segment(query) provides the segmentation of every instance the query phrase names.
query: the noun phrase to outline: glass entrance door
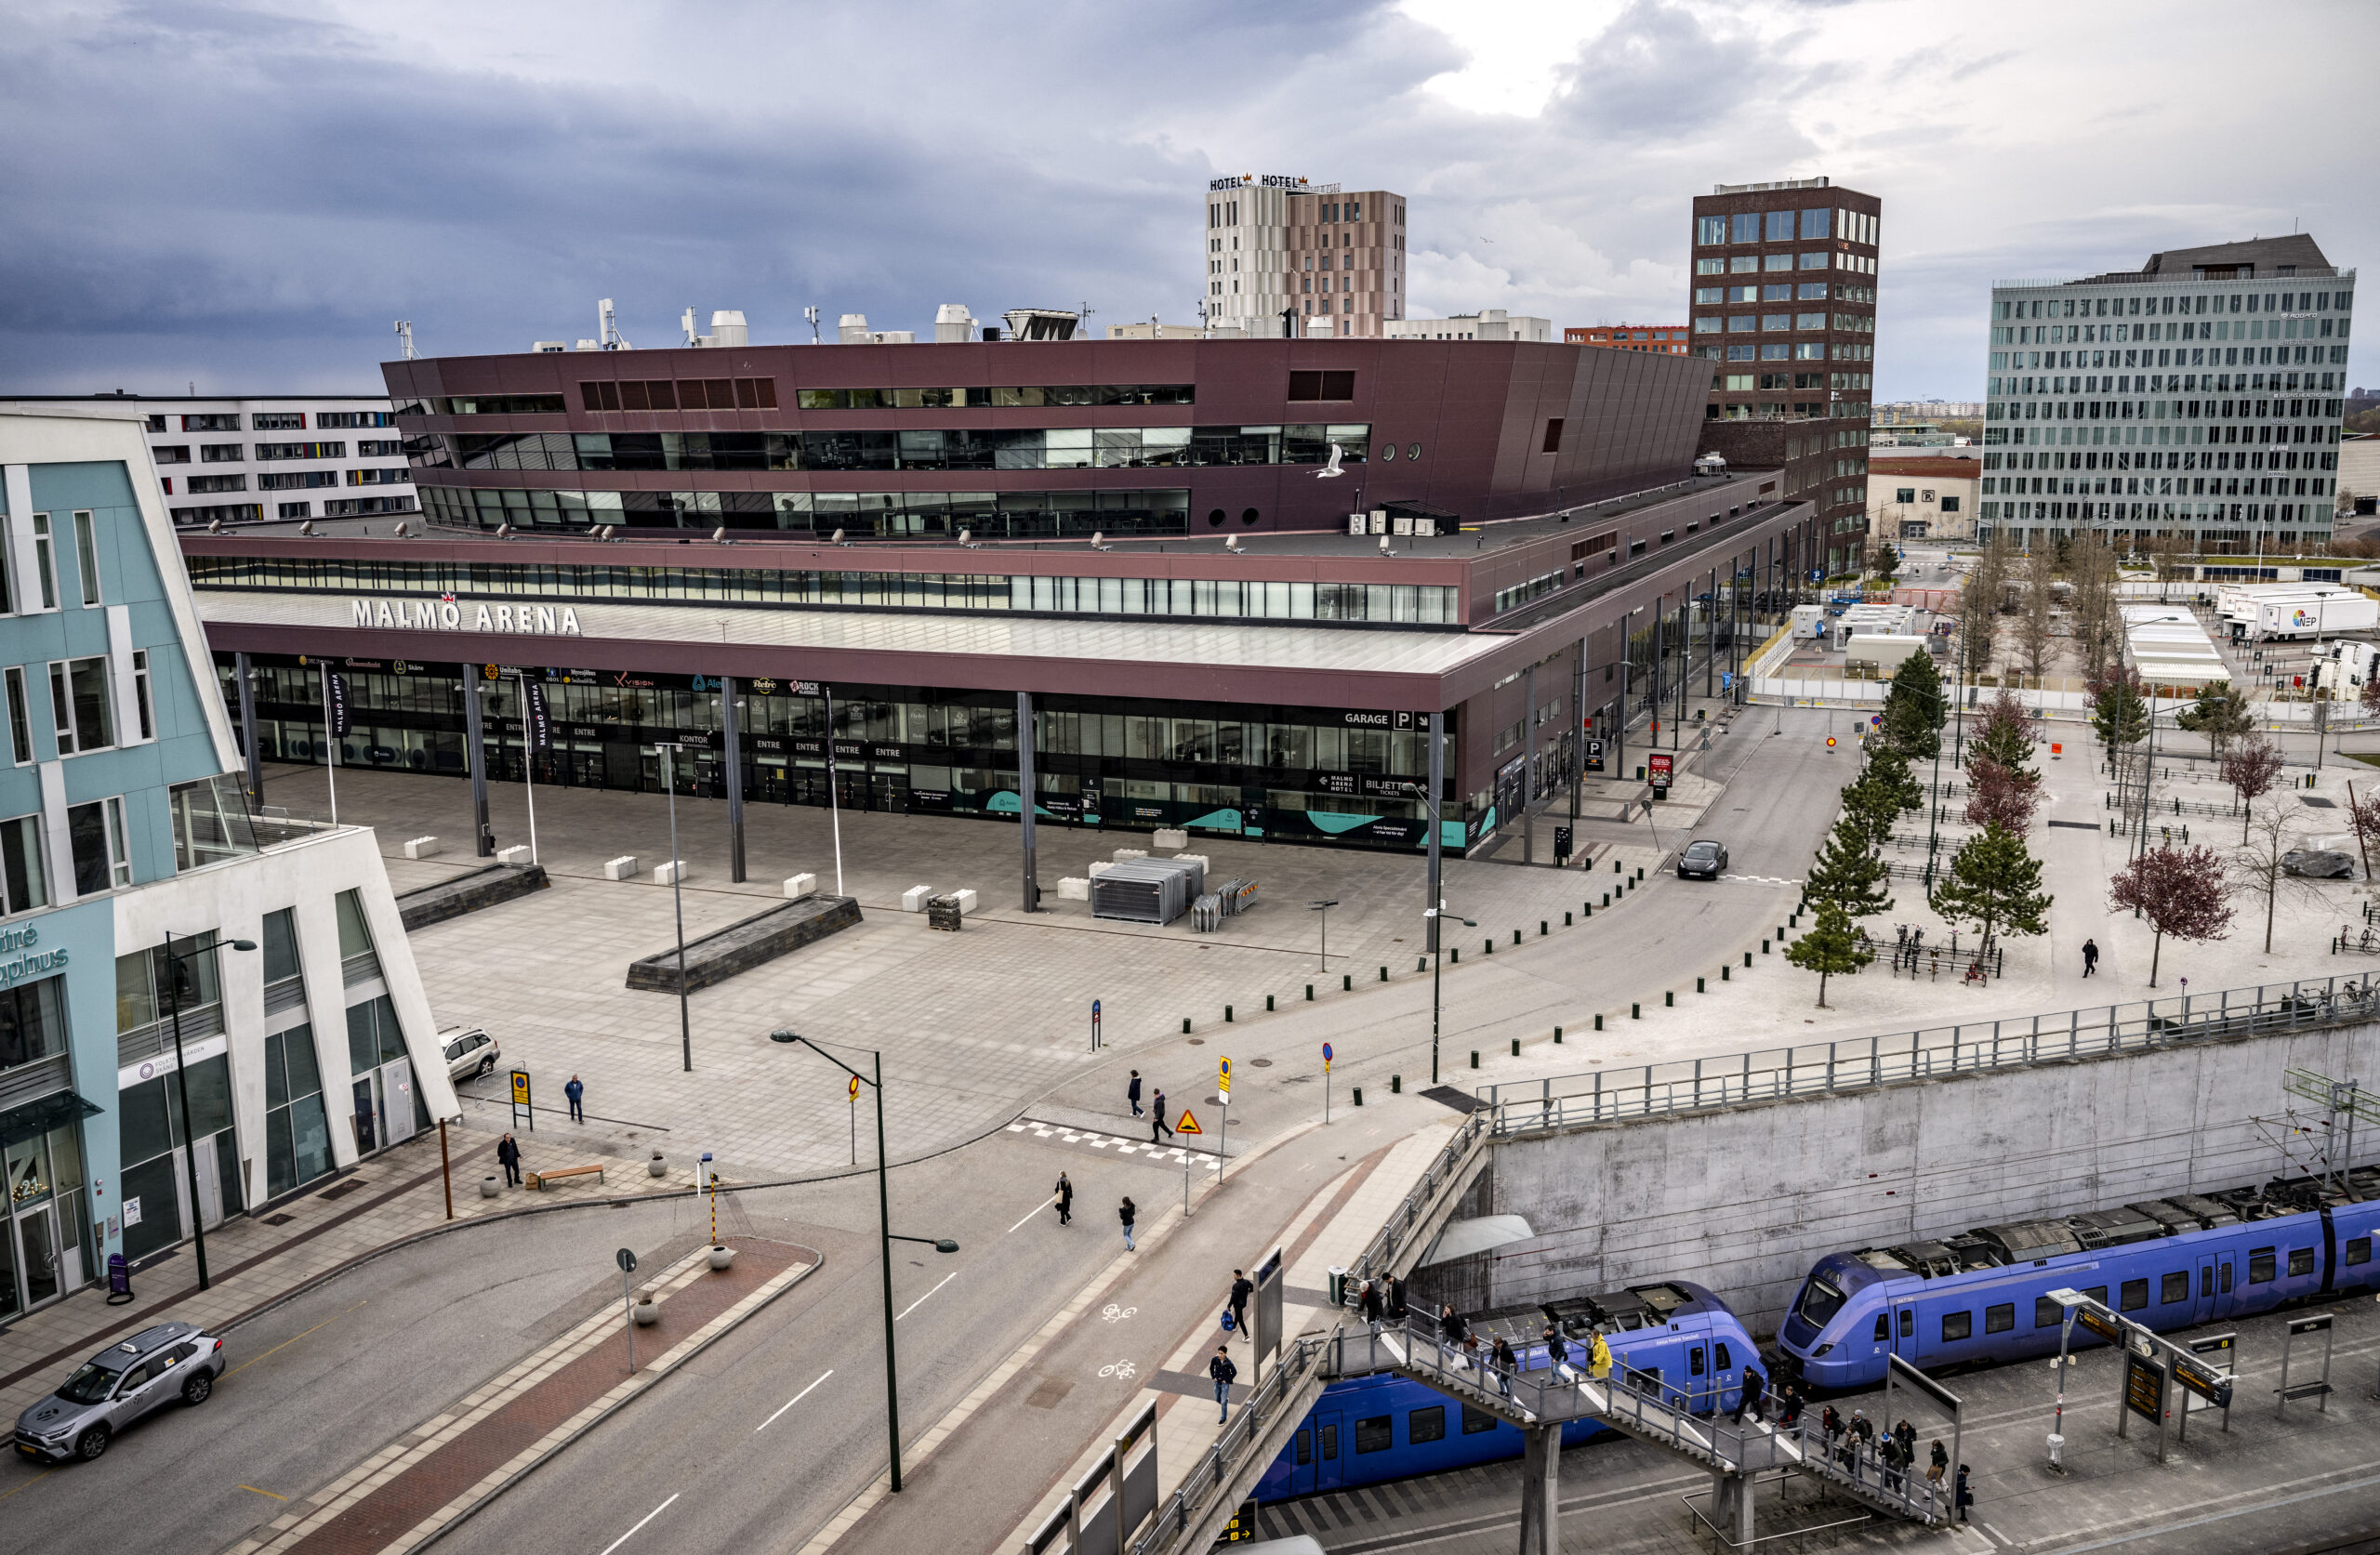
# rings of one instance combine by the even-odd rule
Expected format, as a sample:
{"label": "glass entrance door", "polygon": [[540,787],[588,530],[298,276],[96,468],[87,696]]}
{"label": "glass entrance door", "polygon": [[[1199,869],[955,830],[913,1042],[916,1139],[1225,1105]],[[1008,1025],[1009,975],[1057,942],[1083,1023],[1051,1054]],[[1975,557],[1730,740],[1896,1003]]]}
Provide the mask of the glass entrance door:
{"label": "glass entrance door", "polygon": [[16,1219],[19,1267],[22,1273],[25,1307],[31,1308],[55,1298],[61,1290],[60,1268],[61,1255],[53,1204],[45,1204]]}
{"label": "glass entrance door", "polygon": [[369,1154],[378,1147],[377,1109],[375,1099],[374,1076],[367,1074],[355,1080],[353,1086],[353,1112],[358,1155]]}
{"label": "glass entrance door", "polygon": [[906,770],[871,771],[868,775],[869,809],[904,814],[908,809],[908,777]]}

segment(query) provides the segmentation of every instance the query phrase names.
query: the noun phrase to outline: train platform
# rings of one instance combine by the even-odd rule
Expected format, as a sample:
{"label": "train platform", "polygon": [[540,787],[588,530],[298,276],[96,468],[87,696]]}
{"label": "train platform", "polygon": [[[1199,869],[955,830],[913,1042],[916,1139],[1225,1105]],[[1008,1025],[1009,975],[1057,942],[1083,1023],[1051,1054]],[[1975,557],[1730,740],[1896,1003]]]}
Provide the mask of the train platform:
{"label": "train platform", "polygon": [[[2360,1297],[2175,1335],[2183,1341],[2236,1327],[2238,1381],[2226,1431],[2221,1413],[2198,1407],[2177,1437],[2169,1422],[2166,1462],[2157,1462],[2155,1427],[2135,1415],[2128,1439],[2118,1437],[2122,1358],[2104,1347],[2082,1351],[2067,1387],[2063,1474],[2047,1466],[2056,1380],[2049,1362],[2036,1362],[1941,1378],[1964,1407],[1964,1448],[1976,1498],[1969,1522],[1946,1534],[1875,1517],[1805,1483],[1762,1486],[1757,1536],[1785,1535],[1778,1548],[1958,1549],[2056,1555],[2103,1551],[2167,1555],[2319,1555],[2361,1549],[2380,1535],[2380,1403],[2373,1391],[2380,1363],[2380,1305]],[[1259,1536],[1311,1535],[1331,1555],[1411,1550],[1431,1555],[1506,1555],[1518,1530],[1522,1467],[1518,1458],[1448,1473],[1331,1491],[1259,1509]],[[1610,1434],[1563,1454],[1561,1548],[1604,1555],[1667,1555],[1713,1548],[1695,1511],[1709,1512],[1709,1477],[1681,1471],[1675,1456]],[[2325,1312],[2335,1314],[2326,1409],[2307,1397],[2275,1415],[2283,1338],[2290,1323]],[[2289,1364],[2292,1388],[2320,1377],[2321,1344],[2299,1336]],[[1922,1462],[1932,1439],[1950,1433],[1911,1408]],[[1881,1390],[1833,1400],[1839,1410],[1880,1408]]]}

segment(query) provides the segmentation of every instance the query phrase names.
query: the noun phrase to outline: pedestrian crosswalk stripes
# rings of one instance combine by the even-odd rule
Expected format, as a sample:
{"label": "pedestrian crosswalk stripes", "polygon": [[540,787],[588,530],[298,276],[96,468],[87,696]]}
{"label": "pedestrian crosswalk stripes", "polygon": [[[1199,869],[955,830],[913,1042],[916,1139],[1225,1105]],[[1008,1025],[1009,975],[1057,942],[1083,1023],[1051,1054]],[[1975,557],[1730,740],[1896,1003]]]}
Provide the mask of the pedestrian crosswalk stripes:
{"label": "pedestrian crosswalk stripes", "polygon": [[1191,1153],[1177,1145],[1154,1144],[1119,1136],[1033,1119],[1027,1117],[1010,1124],[1006,1131],[1045,1140],[1051,1140],[1110,1152],[1118,1156],[1140,1156],[1178,1166],[1185,1163]]}

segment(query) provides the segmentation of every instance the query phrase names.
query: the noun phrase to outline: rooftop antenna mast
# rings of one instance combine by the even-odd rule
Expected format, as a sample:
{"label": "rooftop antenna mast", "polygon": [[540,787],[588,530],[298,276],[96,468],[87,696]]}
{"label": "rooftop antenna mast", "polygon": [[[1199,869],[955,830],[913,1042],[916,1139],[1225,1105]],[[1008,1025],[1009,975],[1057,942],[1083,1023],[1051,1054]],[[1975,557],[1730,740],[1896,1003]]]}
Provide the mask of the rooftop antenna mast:
{"label": "rooftop antenna mast", "polygon": [[604,350],[622,350],[634,349],[618,331],[613,299],[605,298],[599,301],[599,336],[601,349]]}
{"label": "rooftop antenna mast", "polygon": [[401,320],[394,323],[393,329],[400,342],[402,359],[407,361],[416,360],[416,351],[412,336],[412,326],[409,321]]}
{"label": "rooftop antenna mast", "polygon": [[803,315],[813,331],[813,345],[820,344],[820,310],[815,304],[804,307]]}
{"label": "rooftop antenna mast", "polygon": [[681,327],[684,336],[684,343],[690,347],[699,344],[695,317],[695,310],[690,306],[685,309],[681,318]]}

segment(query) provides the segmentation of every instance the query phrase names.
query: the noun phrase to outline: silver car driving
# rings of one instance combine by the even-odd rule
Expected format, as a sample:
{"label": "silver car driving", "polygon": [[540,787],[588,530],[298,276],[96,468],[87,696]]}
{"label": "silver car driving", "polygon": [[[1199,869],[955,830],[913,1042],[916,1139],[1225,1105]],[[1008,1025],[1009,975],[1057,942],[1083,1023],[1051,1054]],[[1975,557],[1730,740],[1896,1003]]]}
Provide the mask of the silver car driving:
{"label": "silver car driving", "polygon": [[49,1460],[95,1460],[104,1454],[114,1433],[176,1399],[193,1406],[205,1403],[227,1364],[221,1340],[185,1322],[168,1322],[145,1330],[95,1355],[75,1371],[58,1390],[23,1411],[16,1423],[15,1444],[21,1455]]}

